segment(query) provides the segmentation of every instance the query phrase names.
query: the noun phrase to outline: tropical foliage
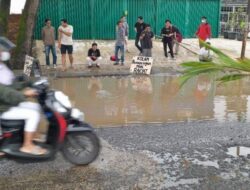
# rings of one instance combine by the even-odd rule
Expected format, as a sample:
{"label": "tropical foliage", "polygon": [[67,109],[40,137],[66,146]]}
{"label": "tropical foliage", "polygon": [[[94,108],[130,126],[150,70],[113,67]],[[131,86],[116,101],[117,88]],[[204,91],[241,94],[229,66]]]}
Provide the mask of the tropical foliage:
{"label": "tropical foliage", "polygon": [[216,73],[218,74],[217,81],[222,82],[226,82],[241,79],[250,76],[250,60],[248,59],[240,60],[236,60],[231,58],[218,49],[207,44],[203,42],[203,45],[208,48],[215,52],[216,56],[213,60],[212,62],[186,62],[181,64],[184,69],[184,71],[183,75],[180,79],[182,85],[186,82],[191,78],[203,73]]}
{"label": "tropical foliage", "polygon": [[1,35],[5,35],[7,34],[8,18],[10,10],[10,0],[0,0],[0,37]]}

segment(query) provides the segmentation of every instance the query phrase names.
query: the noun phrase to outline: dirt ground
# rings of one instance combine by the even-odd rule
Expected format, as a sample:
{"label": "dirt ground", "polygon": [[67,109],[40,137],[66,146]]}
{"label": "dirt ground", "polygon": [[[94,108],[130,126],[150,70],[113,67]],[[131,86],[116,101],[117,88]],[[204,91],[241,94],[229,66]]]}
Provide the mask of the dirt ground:
{"label": "dirt ground", "polygon": [[[176,61],[169,58],[165,58],[163,52],[163,46],[160,40],[155,40],[153,46],[153,50],[154,66],[163,66],[167,67],[175,65],[176,66],[185,61],[196,60],[198,59],[198,56],[184,48],[180,47],[179,53],[176,57]],[[212,39],[211,44],[234,58],[238,58],[240,55],[242,42],[234,40],[228,40],[219,38],[217,39]],[[86,58],[88,50],[93,42],[94,41],[88,40],[84,40],[82,41],[74,41],[74,63],[77,65],[82,66],[86,65]],[[97,42],[102,54],[103,60],[102,64],[106,66],[111,65],[110,56],[114,55],[114,49],[115,41],[106,41],[100,40],[95,42]],[[134,44],[134,40],[129,40],[128,47],[129,53],[126,53],[125,58],[126,65],[129,66],[131,62],[133,57],[138,55],[139,53]],[[198,43],[197,39],[184,39],[182,45],[189,49],[190,49],[194,52],[198,53],[199,51]],[[37,57],[40,61],[41,65],[45,65],[45,61],[44,48],[42,41],[36,41],[36,47]],[[59,49],[57,47],[58,60],[57,62],[59,66],[61,63],[61,58]],[[248,57],[250,57],[250,43],[247,44],[246,55]]]}
{"label": "dirt ground", "polygon": [[[169,58],[168,59],[164,57],[162,43],[159,41],[154,41],[153,55],[154,61],[154,65],[157,66],[172,66],[187,60],[193,60],[197,59],[197,57],[183,48],[180,48],[180,51],[178,56],[176,56],[176,60],[173,60]],[[83,41],[75,41],[74,44],[74,63],[79,66],[82,65],[82,66],[86,65],[86,58],[88,50],[93,42],[94,41],[85,40]],[[114,55],[114,49],[115,41],[96,41],[101,52],[103,59],[102,65],[108,66],[111,65],[113,66],[111,61],[110,60],[110,56]],[[140,53],[139,52],[134,45],[134,41],[130,39],[128,46],[129,53],[127,52],[125,56],[125,67],[130,65],[131,62],[133,57],[138,55]],[[44,49],[43,45],[41,41],[36,41],[38,58],[43,66],[44,64],[45,66],[45,56],[43,51]],[[61,58],[59,49],[57,47],[58,60],[59,61],[57,61],[60,66],[61,63]]]}

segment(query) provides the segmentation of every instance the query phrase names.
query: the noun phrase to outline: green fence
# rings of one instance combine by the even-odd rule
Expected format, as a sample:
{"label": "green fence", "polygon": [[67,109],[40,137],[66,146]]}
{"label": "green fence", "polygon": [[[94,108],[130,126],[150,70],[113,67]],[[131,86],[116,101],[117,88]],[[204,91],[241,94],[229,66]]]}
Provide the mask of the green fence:
{"label": "green fence", "polygon": [[219,30],[220,4],[220,0],[40,0],[40,4],[35,31],[35,39],[41,39],[41,28],[43,27],[45,18],[50,18],[56,28],[58,27],[62,18],[67,18],[70,24],[74,26],[74,39],[115,39],[115,26],[120,17],[126,9],[128,12],[128,21],[130,28],[130,38],[135,38],[134,25],[138,16],[143,16],[146,23],[151,24],[153,30],[156,34],[160,33],[161,29],[164,25],[164,22],[167,18],[171,20],[173,24],[179,28],[185,37],[193,37],[196,30],[199,25],[201,16],[206,16],[211,24],[212,28],[213,37],[217,37]]}

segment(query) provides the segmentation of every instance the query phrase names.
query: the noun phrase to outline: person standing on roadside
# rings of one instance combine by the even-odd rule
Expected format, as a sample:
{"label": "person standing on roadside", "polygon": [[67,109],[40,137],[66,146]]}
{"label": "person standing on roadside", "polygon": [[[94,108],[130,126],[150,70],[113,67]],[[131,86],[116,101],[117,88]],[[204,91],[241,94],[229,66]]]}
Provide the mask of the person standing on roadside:
{"label": "person standing on roadside", "polygon": [[163,36],[162,43],[163,41],[164,51],[165,57],[168,57],[167,45],[169,48],[172,59],[174,59],[173,46],[173,39],[175,38],[176,34],[175,28],[173,26],[172,28],[171,22],[170,20],[166,20],[165,23],[165,27],[162,28],[161,33],[162,38]]}
{"label": "person standing on roadside", "polygon": [[146,24],[145,24],[142,16],[139,16],[136,24],[135,25],[135,29],[134,27],[136,34],[135,46],[139,49],[137,50],[141,51],[139,52],[142,53],[142,49],[140,45],[139,47],[139,42],[141,34],[145,29],[146,28]]}
{"label": "person standing on roadside", "polygon": [[62,58],[62,70],[65,71],[66,71],[66,53],[68,53],[70,64],[72,69],[73,67],[73,37],[72,39],[73,31],[73,26],[69,25],[66,18],[61,20],[61,25],[58,30],[59,37],[58,38],[58,45],[61,50]]}
{"label": "person standing on roadside", "polygon": [[207,19],[204,15],[201,19],[201,23],[196,33],[196,37],[197,36],[199,40],[199,45],[201,49],[203,46],[201,42],[201,41],[205,41],[204,42],[209,39],[210,39],[212,35],[211,34],[211,27],[209,23],[208,24]]}
{"label": "person standing on roadside", "polygon": [[127,22],[126,16],[122,16],[120,20],[123,24],[123,25],[125,32],[125,48],[128,53],[129,51],[128,50],[128,46],[129,32],[129,26]]}
{"label": "person standing on roadside", "polygon": [[45,49],[46,61],[47,69],[51,68],[50,67],[50,51],[52,52],[53,60],[53,67],[56,68],[57,63],[57,59],[55,43],[55,29],[51,24],[51,20],[49,19],[45,19],[45,25],[42,29],[42,38],[44,45]]}
{"label": "person standing on roadside", "polygon": [[151,26],[148,24],[147,23],[146,28],[141,34],[140,38],[142,50],[142,56],[148,57],[152,57],[152,52],[153,44],[152,39],[154,38],[154,34],[151,30]]}
{"label": "person standing on roadside", "polygon": [[[115,52],[115,61],[117,61],[113,64],[115,65],[119,65],[119,60],[121,60],[121,64],[123,67],[124,63],[124,60],[125,52],[124,48],[125,44],[125,31],[123,25],[124,24],[120,21],[119,20],[117,24],[118,28],[116,33],[116,37]],[[119,59],[118,54],[120,50],[121,54],[121,59]]]}
{"label": "person standing on roadside", "polygon": [[181,43],[183,38],[181,33],[179,29],[175,26],[172,25],[173,30],[177,33],[176,34],[174,38],[173,45],[173,49],[175,49],[174,52],[175,55],[178,55],[180,44]]}

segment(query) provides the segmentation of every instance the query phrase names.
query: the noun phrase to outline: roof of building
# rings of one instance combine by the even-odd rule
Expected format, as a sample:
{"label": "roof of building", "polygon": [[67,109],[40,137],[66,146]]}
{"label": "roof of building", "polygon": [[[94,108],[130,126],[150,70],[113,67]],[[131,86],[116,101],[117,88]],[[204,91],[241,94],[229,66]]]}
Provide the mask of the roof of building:
{"label": "roof of building", "polygon": [[227,4],[228,5],[232,4],[233,5],[237,4],[238,6],[238,4],[247,5],[248,1],[249,0],[222,0],[222,4]]}

